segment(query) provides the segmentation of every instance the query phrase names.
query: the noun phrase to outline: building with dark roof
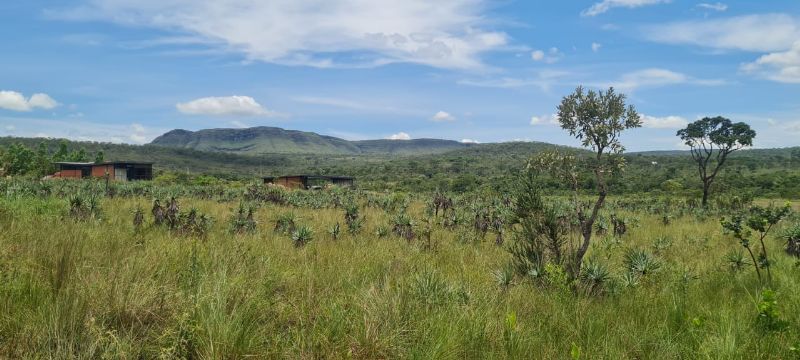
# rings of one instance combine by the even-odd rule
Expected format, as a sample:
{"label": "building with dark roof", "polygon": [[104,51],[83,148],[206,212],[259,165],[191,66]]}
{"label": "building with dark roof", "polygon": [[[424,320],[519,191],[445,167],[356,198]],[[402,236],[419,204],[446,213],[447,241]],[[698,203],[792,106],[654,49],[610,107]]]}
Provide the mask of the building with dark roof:
{"label": "building with dark roof", "polygon": [[75,179],[86,178],[105,178],[107,175],[109,179],[117,181],[152,180],[153,176],[152,167],[153,163],[145,162],[117,161],[110,161],[101,163],[87,162],[54,162],[59,170],[51,177],[56,178],[71,178]]}
{"label": "building with dark roof", "polygon": [[292,176],[270,177],[264,177],[263,180],[265,184],[271,184],[280,185],[290,189],[309,189],[322,188],[329,185],[348,187],[354,186],[354,178],[345,176],[333,176],[311,175],[290,175]]}

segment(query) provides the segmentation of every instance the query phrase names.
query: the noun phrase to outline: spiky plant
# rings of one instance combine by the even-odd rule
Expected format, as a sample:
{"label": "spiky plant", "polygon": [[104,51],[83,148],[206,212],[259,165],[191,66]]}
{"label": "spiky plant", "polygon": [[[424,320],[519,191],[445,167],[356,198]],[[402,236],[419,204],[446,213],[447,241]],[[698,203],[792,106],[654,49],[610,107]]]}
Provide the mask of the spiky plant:
{"label": "spiky plant", "polygon": [[661,265],[657,258],[645,250],[637,249],[629,249],[624,256],[623,262],[628,272],[641,276],[645,276],[658,271]]}
{"label": "spiky plant", "polygon": [[591,295],[595,295],[599,294],[603,291],[603,287],[611,278],[609,270],[602,264],[591,259],[581,268],[580,279],[585,288],[587,293]]}
{"label": "spiky plant", "polygon": [[393,232],[397,235],[409,241],[413,240],[416,236],[413,228],[414,224],[411,218],[406,214],[406,213],[402,212],[394,217],[393,221],[394,223],[393,228]]}
{"label": "spiky plant", "polygon": [[309,242],[313,240],[313,229],[304,225],[300,225],[302,226],[297,227],[292,234],[291,238],[295,247],[301,247],[305,245]]}
{"label": "spiky plant", "polygon": [[388,227],[383,225],[379,225],[381,226],[378,226],[375,232],[375,235],[379,238],[383,238],[387,236],[388,236],[389,232],[390,232]]}
{"label": "spiky plant", "polygon": [[332,226],[328,231],[334,241],[338,240],[340,232],[340,225],[338,222]]}
{"label": "spiky plant", "polygon": [[725,260],[727,264],[731,271],[736,272],[743,270],[747,266],[751,264],[746,260],[746,256],[740,249],[736,249],[738,250],[733,250],[729,252],[725,255]]}
{"label": "spiky plant", "polygon": [[789,228],[782,233],[781,236],[786,242],[785,250],[787,254],[796,257],[800,257],[800,224],[796,224]]}
{"label": "spiky plant", "polygon": [[159,199],[155,199],[153,205],[151,212],[153,216],[155,225],[160,225],[164,224],[166,217],[166,210],[161,204]]}
{"label": "spiky plant", "polygon": [[134,211],[133,226],[136,233],[140,232],[143,226],[144,222],[144,210],[139,206],[137,206],[136,210]]}
{"label": "spiky plant", "polygon": [[234,234],[254,233],[257,228],[257,224],[254,218],[254,210],[252,206],[247,206],[241,202],[238,208],[231,217],[229,221],[229,231]]}
{"label": "spiky plant", "polygon": [[508,264],[500,269],[494,271],[493,276],[497,285],[504,291],[506,291],[513,285],[515,274],[515,269],[512,264]]}
{"label": "spiky plant", "polygon": [[287,234],[292,234],[296,229],[296,222],[298,219],[294,212],[288,212],[279,215],[277,219],[275,224],[274,231],[277,232]]}

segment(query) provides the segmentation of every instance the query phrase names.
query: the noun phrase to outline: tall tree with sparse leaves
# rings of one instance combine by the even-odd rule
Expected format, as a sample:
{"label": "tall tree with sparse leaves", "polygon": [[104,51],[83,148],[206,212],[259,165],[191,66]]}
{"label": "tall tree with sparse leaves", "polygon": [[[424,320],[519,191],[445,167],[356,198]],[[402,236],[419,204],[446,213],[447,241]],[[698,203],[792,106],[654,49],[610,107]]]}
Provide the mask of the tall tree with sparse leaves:
{"label": "tall tree with sparse leaves", "polygon": [[691,156],[696,163],[699,175],[703,184],[703,192],[702,203],[703,207],[707,207],[711,187],[716,177],[730,154],[745,147],[751,146],[756,133],[748,124],[742,122],[734,123],[729,119],[718,116],[712,118],[706,117],[689,124],[686,128],[679,130],[677,134],[691,150]]}
{"label": "tall tree with sparse leaves", "polygon": [[558,108],[558,120],[562,128],[581,141],[582,145],[592,151],[592,155],[587,160],[587,166],[592,170],[594,177],[594,184],[597,196],[593,203],[583,201],[579,196],[578,167],[574,156],[560,156],[556,154],[539,158],[542,166],[549,167],[552,172],[558,175],[571,185],[574,192],[573,200],[577,217],[579,221],[582,240],[575,252],[571,272],[574,277],[579,274],[583,258],[589,248],[593,232],[593,226],[608,194],[608,179],[623,169],[624,161],[621,155],[625,149],[619,139],[622,132],[627,129],[641,127],[641,118],[633,106],[626,104],[626,95],[615,92],[612,87],[605,91],[585,90],[579,86],[572,95],[564,97]]}

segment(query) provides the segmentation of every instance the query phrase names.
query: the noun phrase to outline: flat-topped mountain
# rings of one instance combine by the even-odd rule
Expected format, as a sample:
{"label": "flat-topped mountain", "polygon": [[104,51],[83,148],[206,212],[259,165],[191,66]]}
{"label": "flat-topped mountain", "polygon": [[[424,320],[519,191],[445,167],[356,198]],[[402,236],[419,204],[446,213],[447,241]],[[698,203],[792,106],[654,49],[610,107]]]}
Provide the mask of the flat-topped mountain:
{"label": "flat-topped mountain", "polygon": [[192,131],[179,129],[170,131],[154,139],[150,144],[154,145],[208,151],[254,155],[271,153],[278,154],[397,154],[409,155],[431,154],[466,148],[474,145],[451,140],[431,139],[391,140],[384,139],[374,140],[350,141],[335,137],[309,132],[290,130],[274,127],[253,127],[241,129],[211,129]]}

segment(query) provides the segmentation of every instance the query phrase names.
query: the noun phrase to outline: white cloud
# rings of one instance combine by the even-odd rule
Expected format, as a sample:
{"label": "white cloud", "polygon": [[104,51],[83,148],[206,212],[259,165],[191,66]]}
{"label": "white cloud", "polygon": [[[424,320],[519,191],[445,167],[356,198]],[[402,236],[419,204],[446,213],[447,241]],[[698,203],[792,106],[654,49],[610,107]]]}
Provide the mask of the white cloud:
{"label": "white cloud", "polygon": [[784,14],[756,14],[719,19],[682,21],[645,27],[642,32],[646,38],[652,41],[670,44],[679,44],[694,45],[722,50],[739,50],[757,52],[783,51],[790,48],[795,41],[800,38],[800,19]]}
{"label": "white cloud", "polygon": [[247,128],[248,126],[248,125],[241,121],[237,120],[233,120],[229,122],[231,123],[230,124],[236,128]]}
{"label": "white cloud", "polygon": [[408,133],[402,132],[398,132],[400,133],[393,134],[388,137],[387,138],[387,139],[392,140],[409,140],[412,138],[411,137]]}
{"label": "white cloud", "polygon": [[[27,137],[48,137],[63,138],[81,141],[88,141],[121,143],[144,144],[158,136],[172,128],[155,128],[138,123],[117,124],[113,123],[88,121],[81,118],[70,118],[65,116],[61,118],[45,117],[0,117],[0,123],[12,124],[14,136]],[[6,127],[7,132],[11,130]]]}
{"label": "white cloud", "polygon": [[718,3],[701,3],[696,6],[699,8],[721,12],[727,11],[726,10],[728,9],[728,5],[720,2],[716,2]]}
{"label": "white cloud", "polygon": [[786,83],[800,83],[800,39],[788,50],[783,52],[776,52],[761,56],[756,61],[742,65],[742,69],[747,72],[753,73],[757,73],[771,80]]}
{"label": "white cloud", "polygon": [[468,144],[479,144],[479,142],[475,140],[471,139],[463,139],[462,138],[461,143]]}
{"label": "white cloud", "polygon": [[558,117],[555,113],[550,115],[536,116],[532,116],[530,122],[531,125],[559,125]]}
{"label": "white cloud", "polygon": [[614,8],[620,7],[633,8],[670,2],[672,0],[603,0],[582,11],[581,16],[595,16],[606,12]]}
{"label": "white cloud", "polygon": [[800,37],[800,18],[784,14],[756,14],[719,19],[698,21],[687,21],[651,26],[644,29],[645,37],[653,41],[671,44],[684,44],[700,46],[718,50],[735,50],[753,52],[768,52],[752,62],[741,65],[743,71],[761,76],[774,81],[789,83],[800,83],[800,48],[798,44]]}
{"label": "white cloud", "polygon": [[443,111],[439,111],[431,117],[431,120],[437,122],[449,122],[454,121],[457,119],[455,117],[447,112]]}
{"label": "white cloud", "polygon": [[[538,87],[544,91],[549,91],[552,86],[565,81],[564,79],[573,74],[565,71],[545,70],[537,73],[534,78],[514,78],[510,77],[479,79],[467,79],[459,80],[458,83],[462,85],[481,87],[500,88],[517,88],[521,87],[534,86]],[[568,83],[571,87],[572,82]]]}
{"label": "white cloud", "polygon": [[673,116],[657,117],[645,115],[640,115],[642,120],[642,125],[647,128],[664,129],[678,129],[683,128],[687,126],[689,122],[685,118],[678,116]]}
{"label": "white cloud", "polygon": [[276,115],[275,112],[268,110],[263,107],[251,97],[247,96],[229,96],[225,97],[209,97],[201,98],[184,103],[179,103],[175,106],[181,113],[195,115],[232,116],[269,116]]}
{"label": "white cloud", "polygon": [[612,86],[621,90],[628,91],[632,91],[638,88],[645,87],[653,87],[682,84],[690,84],[708,86],[715,86],[724,84],[724,80],[712,79],[696,79],[685,74],[665,69],[654,68],[650,68],[623,74],[619,80],[610,84]]}
{"label": "white cloud", "polygon": [[147,142],[148,138],[146,135],[147,130],[142,124],[134,123],[130,125],[131,132],[129,136],[130,141],[137,144],[143,144]]}
{"label": "white cloud", "polygon": [[0,92],[0,108],[15,111],[31,111],[36,108],[47,109],[51,109],[56,107],[60,104],[48,95],[43,93],[38,93],[34,94],[27,100],[24,95],[15,91],[8,91],[4,90]]}
{"label": "white cloud", "polygon": [[602,44],[594,42],[591,44],[591,48],[593,52],[597,52],[601,49],[602,45]]}
{"label": "white cloud", "polygon": [[560,52],[558,48],[552,47],[546,52],[542,50],[535,50],[531,52],[531,59],[535,61],[539,61],[544,62],[550,64],[557,62],[563,57],[563,53]]}
{"label": "white cloud", "polygon": [[177,35],[199,37],[225,50],[243,53],[247,59],[274,63],[322,67],[345,66],[376,66],[396,62],[418,63],[436,67],[466,69],[483,67],[480,56],[485,52],[502,49],[508,41],[506,33],[484,29],[492,20],[483,11],[489,4],[489,0],[442,0],[438,1],[418,0],[310,0],[306,1],[288,0],[91,0],[88,5],[63,11],[49,11],[48,16],[71,20],[104,20],[131,26],[142,26],[160,29]]}

